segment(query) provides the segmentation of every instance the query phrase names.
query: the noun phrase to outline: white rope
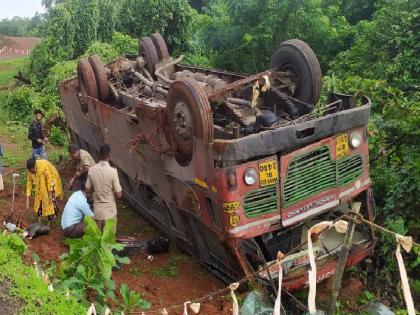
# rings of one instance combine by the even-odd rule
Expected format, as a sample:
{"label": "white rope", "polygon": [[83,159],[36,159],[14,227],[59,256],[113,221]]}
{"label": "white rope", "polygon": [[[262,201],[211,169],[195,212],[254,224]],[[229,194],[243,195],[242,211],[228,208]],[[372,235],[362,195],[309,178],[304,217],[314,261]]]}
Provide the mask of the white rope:
{"label": "white rope", "polygon": [[97,315],[95,305],[92,303],[88,310],[86,315]]}
{"label": "white rope", "polygon": [[231,293],[230,291],[233,302],[232,309],[232,315],[239,315],[239,308],[237,299],[234,292],[239,286],[239,283],[235,282],[235,283],[230,284],[229,289],[230,287]]}
{"label": "white rope", "polygon": [[308,308],[310,314],[316,314],[316,301],[315,303],[316,295],[316,276],[317,272],[312,243],[311,234],[319,234],[326,230],[334,227],[338,233],[345,233],[347,230],[348,222],[341,220],[335,222],[331,221],[323,221],[315,225],[308,229],[307,236],[308,253],[310,265],[311,269],[308,272],[309,289],[308,300]]}
{"label": "white rope", "polygon": [[273,311],[273,315],[280,315],[281,305],[281,300],[282,282],[283,272],[282,265],[282,261],[281,261],[284,257],[285,255],[279,251],[277,255],[278,267],[279,267],[278,278],[278,289],[277,298],[276,298],[274,307]]}
{"label": "white rope", "polygon": [[410,252],[412,247],[413,243],[412,237],[396,234],[397,247],[396,252],[396,256],[398,263],[400,274],[401,280],[401,284],[406,305],[407,309],[409,315],[414,315],[416,314],[412,297],[408,281],[408,279],[403,259],[400,250],[402,246],[406,252]]}
{"label": "white rope", "polygon": [[183,303],[184,307],[183,315],[188,315],[188,304],[192,303],[189,301],[187,301]]}

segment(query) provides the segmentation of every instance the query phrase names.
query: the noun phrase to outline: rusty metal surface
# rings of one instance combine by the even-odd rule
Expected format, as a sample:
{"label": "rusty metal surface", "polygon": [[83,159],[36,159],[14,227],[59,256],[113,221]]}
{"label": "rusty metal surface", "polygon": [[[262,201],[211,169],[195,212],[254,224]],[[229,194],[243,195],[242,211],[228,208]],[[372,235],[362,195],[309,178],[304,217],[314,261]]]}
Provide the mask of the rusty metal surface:
{"label": "rusty metal surface", "polygon": [[252,83],[259,80],[265,76],[271,77],[273,70],[268,70],[263,72],[246,77],[237,81],[231,83],[219,89],[213,91],[207,94],[207,97],[212,101],[216,101],[222,96],[228,92],[233,91],[243,86],[244,85]]}
{"label": "rusty metal surface", "polygon": [[[240,139],[229,140],[215,139],[214,146],[215,159],[219,161],[242,161],[257,157],[295,149],[352,128],[365,126],[368,122],[371,108],[370,104],[329,115],[305,122],[276,129],[249,135]],[[299,138],[299,131],[305,130],[310,128],[314,128],[313,133],[307,137]]]}
{"label": "rusty metal surface", "polygon": [[[372,240],[367,247],[364,247],[355,249],[350,252],[345,268],[349,268],[359,263],[367,257],[372,253],[376,245],[376,241]],[[284,278],[283,281],[284,288],[290,291],[292,291],[308,286],[308,279],[307,272],[297,275],[292,274]],[[337,260],[330,260],[321,266],[317,267],[317,276],[316,281],[320,282],[333,276],[335,272],[337,264]]]}
{"label": "rusty metal surface", "polygon": [[215,75],[227,82],[230,83],[247,77],[248,75],[241,73],[237,73],[224,70],[208,68],[190,65],[180,64],[179,63],[176,67],[176,72],[188,71],[201,73],[205,75]]}
{"label": "rusty metal surface", "polygon": [[104,101],[108,98],[109,94],[109,88],[110,90],[106,69],[101,61],[100,56],[96,54],[91,56],[88,59],[92,67],[95,77],[97,86],[98,98],[103,101]]}
{"label": "rusty metal surface", "polygon": [[98,96],[97,91],[97,85],[95,75],[93,71],[92,67],[89,62],[86,58],[79,60],[77,67],[77,71],[79,82],[79,84],[83,97],[90,96],[97,98],[96,97]]}

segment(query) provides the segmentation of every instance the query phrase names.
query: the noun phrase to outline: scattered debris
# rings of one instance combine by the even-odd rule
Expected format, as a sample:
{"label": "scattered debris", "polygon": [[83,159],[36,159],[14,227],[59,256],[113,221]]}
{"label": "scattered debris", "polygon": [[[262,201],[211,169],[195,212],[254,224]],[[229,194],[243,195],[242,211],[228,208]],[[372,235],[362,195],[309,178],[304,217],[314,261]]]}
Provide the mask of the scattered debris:
{"label": "scattered debris", "polygon": [[50,228],[49,227],[38,222],[35,223],[31,224],[30,224],[23,234],[23,236],[29,238],[27,239],[32,239],[36,237],[48,234],[50,232]]}
{"label": "scattered debris", "polygon": [[152,239],[147,242],[147,249],[146,249],[148,254],[152,254],[156,255],[157,254],[168,253],[169,251],[169,241],[166,237],[162,236],[158,236],[158,237]]}
{"label": "scattered debris", "polygon": [[271,305],[267,300],[266,302],[267,297],[262,295],[262,294],[257,291],[252,291],[247,294],[247,295],[240,309],[240,314],[243,315],[272,315],[273,311],[273,305]]}
{"label": "scattered debris", "polygon": [[362,307],[362,310],[366,310],[366,312],[370,315],[395,315],[395,313],[388,307],[382,303],[380,302],[374,302]]}

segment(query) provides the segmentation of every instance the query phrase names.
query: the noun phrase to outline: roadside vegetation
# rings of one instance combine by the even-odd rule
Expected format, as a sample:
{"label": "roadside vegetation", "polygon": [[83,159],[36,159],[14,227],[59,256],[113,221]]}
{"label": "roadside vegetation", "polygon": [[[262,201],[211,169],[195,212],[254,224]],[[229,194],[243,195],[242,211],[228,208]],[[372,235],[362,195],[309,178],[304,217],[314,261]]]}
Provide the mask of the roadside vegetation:
{"label": "roadside vegetation", "polygon": [[66,291],[60,290],[56,290],[52,291],[48,288],[48,284],[45,277],[42,277],[41,272],[33,266],[29,266],[24,263],[23,258],[26,251],[26,246],[22,239],[16,234],[6,235],[0,235],[0,288],[4,288],[5,282],[10,284],[7,292],[2,291],[0,294],[3,298],[6,294],[12,297],[12,300],[6,300],[2,303],[3,311],[24,314],[41,314],[50,315],[81,314],[86,311],[86,307],[79,303],[78,299],[72,296],[66,296]]}
{"label": "roadside vegetation", "polygon": [[[32,52],[24,74],[33,82],[28,86],[20,86],[12,91],[2,93],[1,110],[11,120],[26,124],[31,120],[33,108],[42,108],[50,118],[55,115],[63,117],[57,89],[59,81],[75,74],[77,59],[97,52],[106,63],[122,54],[137,54],[137,39],[156,31],[162,32],[174,55],[185,54],[188,63],[249,73],[266,70],[271,53],[279,42],[292,38],[301,38],[312,47],[319,58],[324,76],[324,90],[369,96],[373,102],[370,129],[371,174],[376,202],[376,222],[398,233],[410,235],[420,240],[420,153],[419,149],[420,127],[420,5],[418,1],[388,0],[258,1],[212,0],[208,1],[169,0],[165,1],[131,0],[50,0],[45,2],[47,12],[36,25],[36,35],[42,36],[45,40]],[[388,299],[393,305],[403,306],[401,291],[395,294],[398,271],[394,256],[395,244],[393,239],[382,237],[372,260],[373,274],[360,267],[358,271],[365,286],[364,296],[368,298]],[[420,297],[420,249],[414,247],[414,252],[405,256],[414,296]],[[66,134],[64,130],[56,128],[54,144],[65,144]],[[162,274],[174,274],[170,265]],[[4,80],[0,70],[0,83]]]}
{"label": "roadside vegetation", "polygon": [[[21,232],[10,234],[6,232],[0,235],[0,295],[2,299],[2,307],[6,308],[8,314],[41,314],[45,315],[74,314],[80,314],[85,313],[91,302],[95,303],[97,311],[101,314],[105,313],[106,305],[116,305],[115,309],[125,312],[148,309],[151,305],[147,300],[143,299],[139,293],[129,289],[126,284],[121,283],[118,290],[120,296],[118,300],[115,293],[116,287],[111,277],[113,268],[130,262],[127,257],[121,257],[116,254],[125,247],[116,243],[114,230],[116,222],[112,219],[106,223],[103,233],[99,230],[95,222],[89,217],[85,219],[86,227],[85,235],[82,239],[66,240],[66,244],[70,246],[70,253],[62,255],[60,264],[54,261],[43,263],[35,253],[31,254],[22,238]],[[24,263],[32,260],[35,262],[32,266]]]}

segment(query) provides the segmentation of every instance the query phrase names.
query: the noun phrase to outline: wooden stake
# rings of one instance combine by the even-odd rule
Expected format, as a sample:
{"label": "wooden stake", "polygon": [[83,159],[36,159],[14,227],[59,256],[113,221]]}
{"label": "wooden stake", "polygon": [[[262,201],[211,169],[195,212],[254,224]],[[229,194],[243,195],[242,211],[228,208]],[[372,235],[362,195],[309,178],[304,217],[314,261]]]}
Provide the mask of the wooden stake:
{"label": "wooden stake", "polygon": [[[350,220],[348,228],[345,236],[344,243],[341,249],[338,265],[334,277],[334,281],[332,290],[332,294],[330,302],[329,312],[327,313],[330,315],[335,315],[336,302],[341,288],[342,280],[347,259],[352,242],[355,227],[356,223],[352,220]],[[353,218],[355,214],[359,214],[360,210],[361,204],[360,202],[356,202],[352,204],[352,209],[349,215]]]}

